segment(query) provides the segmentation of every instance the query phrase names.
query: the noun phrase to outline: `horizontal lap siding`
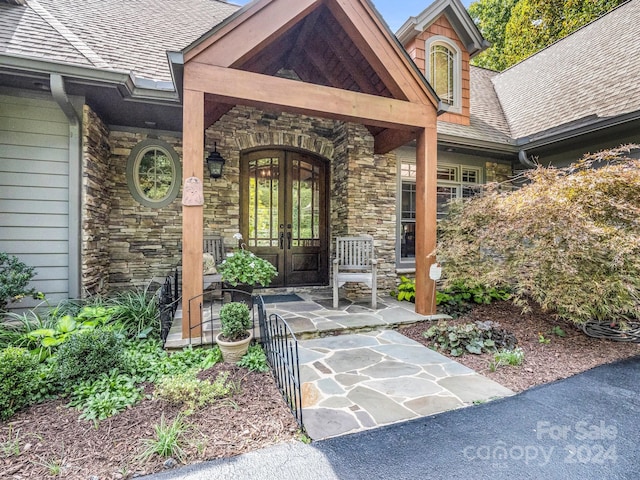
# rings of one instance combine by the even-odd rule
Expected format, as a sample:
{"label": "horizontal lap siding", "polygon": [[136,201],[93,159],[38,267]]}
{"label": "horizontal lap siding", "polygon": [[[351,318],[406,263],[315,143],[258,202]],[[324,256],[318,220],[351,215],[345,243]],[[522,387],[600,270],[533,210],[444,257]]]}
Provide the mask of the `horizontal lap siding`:
{"label": "horizontal lap siding", "polygon": [[[0,250],[18,256],[23,262],[35,267],[36,275],[32,283],[33,287],[44,292],[51,303],[68,298],[69,286],[69,245],[68,241],[69,229],[68,139],[69,131],[67,119],[55,102],[41,99],[19,97],[0,94]],[[19,307],[31,306],[35,302],[24,300]]]}

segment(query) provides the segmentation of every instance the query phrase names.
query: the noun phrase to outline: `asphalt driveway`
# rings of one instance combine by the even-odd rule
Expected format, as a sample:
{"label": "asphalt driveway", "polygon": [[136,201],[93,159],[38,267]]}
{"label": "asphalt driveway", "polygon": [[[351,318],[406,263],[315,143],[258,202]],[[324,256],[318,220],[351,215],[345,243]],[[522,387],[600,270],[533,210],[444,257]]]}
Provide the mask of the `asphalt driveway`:
{"label": "asphalt driveway", "polygon": [[316,442],[309,445],[294,443],[281,445],[237,457],[209,462],[146,477],[155,480],[182,479],[186,480],[231,478],[267,480],[380,479],[526,479],[635,480],[640,478],[640,357],[600,367],[564,380],[534,388],[515,396],[381,428]]}

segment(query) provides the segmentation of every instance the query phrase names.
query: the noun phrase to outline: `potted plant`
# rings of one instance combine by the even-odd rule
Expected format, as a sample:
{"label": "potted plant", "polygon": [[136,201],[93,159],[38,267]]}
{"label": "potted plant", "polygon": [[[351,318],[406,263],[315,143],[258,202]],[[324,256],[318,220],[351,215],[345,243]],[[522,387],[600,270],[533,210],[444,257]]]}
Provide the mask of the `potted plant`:
{"label": "potted plant", "polygon": [[[238,297],[232,294],[233,301],[249,298],[247,302],[252,307],[251,294],[255,285],[258,284],[264,287],[268,286],[277,274],[277,270],[270,262],[259,257],[247,250],[245,244],[241,243],[239,248],[235,249],[233,253],[228,255],[226,259],[218,266],[218,272],[221,276],[222,281],[232,288],[245,291],[247,293]],[[242,240],[241,234],[235,234],[234,238]]]}
{"label": "potted plant", "polygon": [[253,337],[252,333],[249,329],[252,327],[249,308],[245,303],[239,302],[231,302],[222,306],[220,312],[221,331],[216,337],[216,341],[221,351],[225,363],[237,363],[247,351],[249,344]]}

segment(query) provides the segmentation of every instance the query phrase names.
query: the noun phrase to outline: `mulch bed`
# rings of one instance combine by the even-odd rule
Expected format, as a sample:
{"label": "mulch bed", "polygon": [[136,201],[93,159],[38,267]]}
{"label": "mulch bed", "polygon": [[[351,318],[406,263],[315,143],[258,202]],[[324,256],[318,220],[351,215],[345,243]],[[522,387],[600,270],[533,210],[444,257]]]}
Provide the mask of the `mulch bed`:
{"label": "mulch bed", "polygon": [[[102,421],[98,425],[79,419],[77,410],[65,407],[66,400],[52,401],[33,406],[17,414],[8,421],[0,423],[0,479],[30,479],[59,478],[89,480],[96,477],[100,480],[129,478],[163,470],[166,459],[154,455],[145,462],[139,458],[145,448],[142,439],[154,439],[154,428],[164,416],[166,422],[172,422],[180,412],[180,407],[158,400],[146,399],[135,406],[112,418]],[[185,463],[232,456],[296,438],[298,427],[269,373],[253,373],[232,365],[219,364],[200,374],[200,378],[214,379],[220,371],[230,371],[229,379],[239,386],[239,392],[229,399],[221,400],[211,406],[199,409],[184,419],[190,426],[187,435]],[[11,439],[19,441],[20,455],[11,455]],[[51,475],[57,471],[57,466],[61,467],[58,476]]]}
{"label": "mulch bed", "polygon": [[[522,309],[508,302],[497,302],[492,304],[478,306],[468,314],[457,319],[447,321],[451,324],[473,323],[477,321],[490,321],[499,323],[500,327],[514,334],[525,354],[523,366],[501,366],[492,372],[489,366],[494,357],[490,354],[465,354],[459,357],[450,357],[479,373],[517,392],[527,389],[533,386],[565,378],[603,364],[630,357],[640,355],[640,344],[617,342],[589,337],[573,325],[555,318],[534,305],[530,313],[522,313]],[[424,323],[399,330],[401,333],[425,345],[431,345],[421,334],[431,326]],[[557,325],[567,333],[565,337],[557,336],[550,332]],[[539,334],[550,340],[548,344],[540,343]]]}
{"label": "mulch bed", "polygon": [[[91,480],[124,479],[160,471],[165,468],[166,459],[154,455],[145,462],[139,459],[144,447],[143,439],[154,438],[154,428],[164,416],[166,422],[171,422],[180,412],[180,408],[162,401],[147,398],[119,415],[96,424],[79,419],[77,410],[65,407],[66,400],[57,400],[30,407],[5,422],[0,422],[0,478],[15,480],[57,478]],[[560,321],[534,307],[531,313],[522,314],[520,309],[507,302],[499,302],[491,305],[481,305],[464,317],[449,321],[456,324],[490,320],[514,334],[525,353],[525,363],[519,367],[500,367],[492,372],[489,365],[493,357],[489,354],[476,355],[466,354],[455,360],[515,391],[521,391],[536,385],[567,377],[599,365],[640,354],[640,345],[590,338],[571,325]],[[191,426],[187,434],[184,464],[222,457],[229,457],[299,437],[298,427],[269,373],[252,373],[235,366],[219,364],[198,376],[214,379],[219,372],[230,371],[229,377],[241,388],[232,398],[198,410],[184,419]],[[423,344],[428,345],[422,334],[432,323],[425,323],[401,329],[401,333]],[[560,337],[550,333],[554,326],[560,326],[568,335]],[[539,343],[539,333],[550,339],[548,344]],[[15,439],[19,447],[19,455],[11,448]],[[153,387],[148,385],[146,393],[150,394]]]}

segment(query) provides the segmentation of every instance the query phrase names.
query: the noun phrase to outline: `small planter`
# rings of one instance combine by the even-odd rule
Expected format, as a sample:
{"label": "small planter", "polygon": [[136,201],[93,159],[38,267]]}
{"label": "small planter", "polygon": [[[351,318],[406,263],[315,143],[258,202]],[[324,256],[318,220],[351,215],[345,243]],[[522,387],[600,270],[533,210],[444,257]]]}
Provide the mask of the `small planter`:
{"label": "small planter", "polygon": [[216,337],[216,341],[222,353],[224,363],[228,363],[235,364],[247,353],[249,345],[253,337],[252,331],[247,331],[248,334],[246,338],[238,341],[230,342],[222,340],[222,333],[219,333]]}

